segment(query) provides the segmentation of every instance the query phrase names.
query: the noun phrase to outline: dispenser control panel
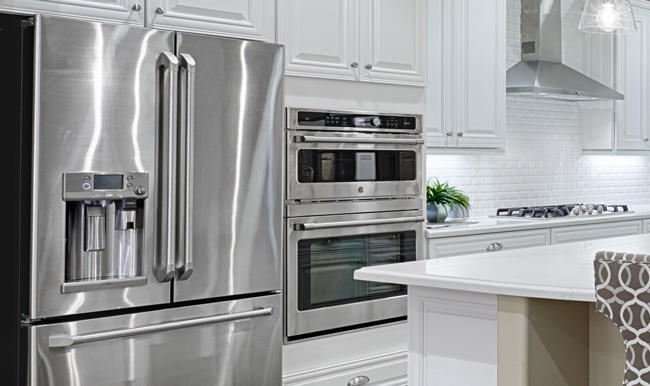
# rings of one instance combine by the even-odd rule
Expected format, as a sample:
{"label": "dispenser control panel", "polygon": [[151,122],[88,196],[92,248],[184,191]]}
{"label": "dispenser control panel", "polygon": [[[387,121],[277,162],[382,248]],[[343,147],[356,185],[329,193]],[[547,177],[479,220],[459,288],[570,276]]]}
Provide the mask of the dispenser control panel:
{"label": "dispenser control panel", "polygon": [[128,198],[144,199],[149,197],[149,173],[143,172],[76,172],[74,173],[63,173],[63,200],[68,201],[91,200],[118,200]]}

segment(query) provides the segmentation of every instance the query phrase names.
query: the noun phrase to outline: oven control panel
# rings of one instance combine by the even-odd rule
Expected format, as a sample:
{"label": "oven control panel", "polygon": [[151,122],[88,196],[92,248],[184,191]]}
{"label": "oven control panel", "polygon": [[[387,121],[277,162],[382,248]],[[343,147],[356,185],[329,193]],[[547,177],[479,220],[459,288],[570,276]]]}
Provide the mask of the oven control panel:
{"label": "oven control panel", "polygon": [[293,124],[298,128],[319,127],[342,128],[357,128],[381,130],[382,129],[396,129],[402,131],[411,131],[416,132],[420,130],[420,116],[397,115],[362,113],[324,111],[304,110],[290,110],[289,114],[293,116]]}

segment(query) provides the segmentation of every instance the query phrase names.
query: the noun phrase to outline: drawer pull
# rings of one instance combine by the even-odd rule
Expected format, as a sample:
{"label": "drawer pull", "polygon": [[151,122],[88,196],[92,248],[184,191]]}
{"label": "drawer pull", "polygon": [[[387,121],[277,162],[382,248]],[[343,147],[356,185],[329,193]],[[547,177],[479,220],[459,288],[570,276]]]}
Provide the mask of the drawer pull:
{"label": "drawer pull", "polygon": [[493,243],[489,245],[488,244],[487,251],[497,251],[503,249],[503,245],[500,243]]}
{"label": "drawer pull", "polygon": [[369,377],[365,376],[357,376],[349,381],[347,385],[349,386],[353,386],[364,385],[368,383],[369,383],[370,380]]}

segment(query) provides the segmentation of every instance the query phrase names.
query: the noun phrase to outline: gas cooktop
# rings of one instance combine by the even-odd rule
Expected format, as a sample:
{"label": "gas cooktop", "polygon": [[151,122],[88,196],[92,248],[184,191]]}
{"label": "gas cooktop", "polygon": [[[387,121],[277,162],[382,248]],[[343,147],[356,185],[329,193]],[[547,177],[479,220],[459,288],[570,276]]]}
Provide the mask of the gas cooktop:
{"label": "gas cooktop", "polygon": [[508,218],[531,219],[549,219],[567,217],[590,216],[595,216],[616,214],[631,213],[628,209],[627,205],[586,204],[585,204],[566,204],[562,205],[535,206],[525,207],[502,208],[498,209],[496,215],[488,216],[495,218]]}

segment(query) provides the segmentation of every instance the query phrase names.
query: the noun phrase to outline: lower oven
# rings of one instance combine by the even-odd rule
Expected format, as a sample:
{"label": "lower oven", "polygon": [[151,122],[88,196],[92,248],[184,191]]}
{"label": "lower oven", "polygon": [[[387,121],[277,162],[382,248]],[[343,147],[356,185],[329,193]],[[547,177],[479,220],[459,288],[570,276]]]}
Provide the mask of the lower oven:
{"label": "lower oven", "polygon": [[406,210],[402,211],[316,216],[286,218],[287,284],[285,293],[287,297],[287,339],[292,340],[404,318],[407,310],[406,287],[402,285],[359,281],[354,280],[353,272],[361,267],[412,261],[422,258],[424,246],[422,242],[423,222],[422,210]]}

